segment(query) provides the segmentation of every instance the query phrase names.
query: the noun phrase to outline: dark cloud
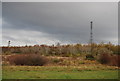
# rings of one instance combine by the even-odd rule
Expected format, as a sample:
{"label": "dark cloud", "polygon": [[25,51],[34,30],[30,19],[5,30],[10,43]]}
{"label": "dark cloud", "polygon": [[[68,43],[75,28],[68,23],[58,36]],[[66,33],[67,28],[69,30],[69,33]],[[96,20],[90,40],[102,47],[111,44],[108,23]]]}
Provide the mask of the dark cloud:
{"label": "dark cloud", "polygon": [[[49,34],[49,37],[51,37],[57,40],[61,41],[61,43],[67,42],[74,43],[88,43],[90,38],[90,23],[91,19],[93,21],[94,41],[97,42],[105,41],[106,42],[110,41],[116,43],[117,35],[117,23],[118,18],[117,9],[117,3],[105,2],[97,3],[93,2],[86,2],[88,3],[81,2],[75,3],[77,2],[72,3],[68,2],[45,2],[47,3],[41,2],[36,3],[16,2],[3,2],[2,11],[3,9],[3,31],[6,31],[6,29],[11,29],[15,30],[13,31],[12,32],[20,30],[25,30],[27,34],[27,31],[33,31],[42,32],[48,34]],[[48,35],[46,36],[42,36],[48,38]],[[36,36],[40,39],[43,39],[38,37],[40,36]],[[21,37],[21,41],[23,39],[25,39]],[[33,33],[28,33],[31,34],[35,34]]]}

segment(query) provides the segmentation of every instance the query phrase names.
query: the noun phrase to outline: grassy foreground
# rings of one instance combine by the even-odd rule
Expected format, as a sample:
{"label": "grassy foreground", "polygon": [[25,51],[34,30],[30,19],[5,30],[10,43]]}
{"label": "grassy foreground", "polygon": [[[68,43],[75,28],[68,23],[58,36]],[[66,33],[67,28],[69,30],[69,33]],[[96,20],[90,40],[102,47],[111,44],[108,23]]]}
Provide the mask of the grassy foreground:
{"label": "grassy foreground", "polygon": [[91,65],[90,67],[90,65],[86,66],[87,65],[84,65],[80,66],[75,66],[77,67],[73,66],[69,67],[65,66],[3,66],[3,79],[117,79],[118,77],[118,69],[117,71],[116,67],[102,66],[95,66]]}

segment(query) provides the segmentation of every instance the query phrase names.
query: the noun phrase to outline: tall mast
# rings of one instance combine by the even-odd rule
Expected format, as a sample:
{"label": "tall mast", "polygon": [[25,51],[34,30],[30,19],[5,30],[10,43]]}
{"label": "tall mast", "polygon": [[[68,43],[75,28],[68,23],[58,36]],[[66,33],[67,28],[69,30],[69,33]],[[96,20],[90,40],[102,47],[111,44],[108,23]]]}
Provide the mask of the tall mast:
{"label": "tall mast", "polygon": [[90,33],[90,38],[91,50],[91,56],[92,54],[93,48],[92,43],[93,45],[93,30],[92,32],[93,26],[93,22],[91,20],[90,25],[91,23],[90,30],[91,28]]}
{"label": "tall mast", "polygon": [[91,26],[90,37],[90,44],[94,43],[93,42],[93,34],[92,30],[93,22],[91,20],[90,24],[91,22]]}

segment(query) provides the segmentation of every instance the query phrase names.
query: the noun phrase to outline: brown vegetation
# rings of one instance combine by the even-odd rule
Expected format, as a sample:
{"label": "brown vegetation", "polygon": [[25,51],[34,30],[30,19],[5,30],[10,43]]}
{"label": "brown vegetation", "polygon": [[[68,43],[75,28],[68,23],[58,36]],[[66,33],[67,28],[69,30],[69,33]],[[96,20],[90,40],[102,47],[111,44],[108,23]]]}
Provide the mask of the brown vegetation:
{"label": "brown vegetation", "polygon": [[47,64],[48,60],[48,59],[42,56],[34,54],[28,54],[30,55],[23,54],[25,55],[21,54],[23,55],[15,55],[9,56],[7,60],[11,63],[10,64],[20,65],[24,65],[35,66],[42,66],[46,64]]}
{"label": "brown vegetation", "polygon": [[[92,60],[87,62],[97,61],[97,60],[102,64],[104,64],[116,66],[120,66],[120,53],[118,49],[120,46],[118,45],[114,45],[110,43],[106,44],[100,43],[102,44],[95,44],[95,43],[92,45],[93,47],[92,55],[90,49],[91,49],[91,45],[90,44],[84,45],[80,44],[76,44],[60,45],[61,44],[54,46],[41,45],[29,46],[13,47],[2,47],[2,54],[7,56],[13,54],[15,55],[10,56],[8,61],[12,64],[19,65],[42,65],[46,64],[48,60],[44,57],[56,57],[50,60],[49,63],[50,65],[50,63],[58,65],[73,65],[86,64],[85,60]],[[57,57],[58,57],[62,57],[58,59]],[[82,59],[82,60],[79,59],[83,58]],[[3,60],[5,59],[4,57]]]}
{"label": "brown vegetation", "polygon": [[101,54],[99,58],[99,62],[103,64],[106,64],[114,66],[119,66],[120,68],[120,55],[112,55],[105,53],[107,54]]}
{"label": "brown vegetation", "polygon": [[[54,46],[40,45],[30,46],[14,47],[2,47],[2,54],[40,54],[46,56],[59,56],[68,57],[72,57],[76,56],[77,57],[84,54],[90,54],[91,45],[89,44],[85,45],[79,44],[72,45],[74,44],[69,44],[67,45],[61,45],[57,46],[59,45],[56,46],[52,45]],[[103,43],[99,44],[95,44],[94,42],[93,47],[93,55],[96,55],[106,53],[119,54],[118,46],[119,48],[120,46],[118,45],[114,45],[110,43],[108,44],[101,44]]]}

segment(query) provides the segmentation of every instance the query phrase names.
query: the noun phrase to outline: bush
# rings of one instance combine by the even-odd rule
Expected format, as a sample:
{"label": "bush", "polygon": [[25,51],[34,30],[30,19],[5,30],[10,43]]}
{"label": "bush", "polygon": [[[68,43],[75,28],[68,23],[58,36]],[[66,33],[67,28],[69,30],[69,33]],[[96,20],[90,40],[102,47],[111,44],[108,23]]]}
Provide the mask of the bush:
{"label": "bush", "polygon": [[118,55],[118,65],[120,68],[120,55]]}
{"label": "bush", "polygon": [[36,66],[42,66],[46,64],[47,64],[48,60],[48,59],[42,56],[35,54],[28,54],[30,55],[26,54],[28,55],[17,55],[9,56],[8,58],[8,62],[9,60],[10,64],[21,65]]}
{"label": "bush", "polygon": [[120,55],[114,55],[112,56],[111,57],[111,61],[110,65],[116,66],[120,67]]}
{"label": "bush", "polygon": [[115,55],[105,54],[101,54],[99,58],[99,62],[102,64],[105,64],[115,66],[119,66],[120,68],[120,55]]}
{"label": "bush", "polygon": [[94,56],[89,54],[87,55],[86,56],[86,60],[95,60]]}
{"label": "bush", "polygon": [[109,64],[111,59],[110,55],[105,53],[106,54],[101,54],[98,61],[102,64]]}

